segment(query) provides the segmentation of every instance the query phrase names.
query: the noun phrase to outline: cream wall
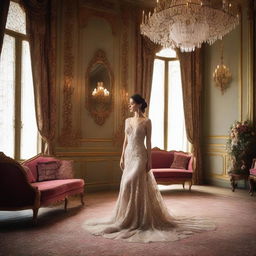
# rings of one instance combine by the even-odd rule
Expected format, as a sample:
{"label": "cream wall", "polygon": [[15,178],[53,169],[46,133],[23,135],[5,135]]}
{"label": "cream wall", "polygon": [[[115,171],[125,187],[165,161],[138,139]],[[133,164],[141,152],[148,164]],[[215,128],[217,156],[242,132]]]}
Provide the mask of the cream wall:
{"label": "cream wall", "polygon": [[229,127],[236,120],[244,120],[253,118],[253,107],[252,60],[253,56],[252,51],[252,25],[251,21],[248,17],[248,10],[245,4],[242,7],[242,16],[239,26],[229,34],[223,38],[224,46],[224,62],[229,68],[232,74],[232,80],[226,92],[222,95],[220,89],[215,86],[212,75],[216,67],[220,62],[220,41],[215,42],[212,46],[206,46],[204,49],[204,67],[203,80],[204,84],[203,103],[204,108],[203,111],[204,128],[203,141],[203,154],[204,170],[207,182],[224,186],[230,186],[228,174],[229,166],[230,162],[225,150]]}
{"label": "cream wall", "polygon": [[[127,107],[123,93],[127,92],[129,96],[133,91],[134,86],[135,58],[135,28],[134,13],[130,11],[131,5],[117,1],[102,1],[98,6],[96,1],[71,0],[59,1],[57,46],[57,75],[56,79],[58,102],[58,117],[55,153],[59,157],[74,160],[75,170],[75,176],[86,180],[86,191],[114,188],[119,186],[121,171],[119,164],[123,139],[123,124]],[[114,104],[113,110],[102,127],[95,123],[85,106],[86,71],[89,63],[98,49],[104,50],[114,76],[113,88]]]}
{"label": "cream wall", "polygon": [[[135,18],[138,8],[124,1],[106,0],[101,0],[99,4],[92,0],[64,0],[59,2],[57,18],[58,22],[57,47],[57,74],[56,78],[58,119],[56,135],[55,148],[56,155],[62,158],[73,159],[75,164],[75,176],[85,179],[87,191],[115,188],[119,186],[121,174],[119,163],[123,138],[123,127],[126,105],[123,92],[130,94],[134,93],[136,48],[135,27]],[[203,117],[204,121],[203,148],[203,156],[205,173],[208,182],[226,186],[230,186],[227,174],[229,161],[225,151],[225,146],[229,127],[234,120],[242,120],[252,116],[253,99],[251,94],[252,88],[252,73],[250,35],[251,25],[247,17],[247,11],[244,7],[242,15],[242,21],[238,27],[224,38],[224,61],[231,70],[233,79],[224,96],[215,86],[212,79],[212,74],[216,66],[220,61],[220,42],[204,47],[204,93],[203,97],[204,103]],[[113,110],[103,126],[96,125],[85,106],[86,71],[89,63],[97,49],[104,50],[114,75],[113,91],[114,99],[114,105]]]}

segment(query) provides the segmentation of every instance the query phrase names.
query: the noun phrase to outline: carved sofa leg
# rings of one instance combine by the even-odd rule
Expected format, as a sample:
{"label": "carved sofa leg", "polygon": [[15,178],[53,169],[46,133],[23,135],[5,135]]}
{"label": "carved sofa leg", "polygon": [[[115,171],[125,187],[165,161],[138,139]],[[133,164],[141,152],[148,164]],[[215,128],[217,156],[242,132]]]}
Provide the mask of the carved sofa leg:
{"label": "carved sofa leg", "polygon": [[80,196],[81,204],[84,205],[84,193],[82,193],[84,192],[80,193]]}
{"label": "carved sofa leg", "polygon": [[192,179],[189,183],[189,191],[191,191],[192,183]]}
{"label": "carved sofa leg", "polygon": [[64,207],[65,212],[67,212],[68,198],[66,196],[65,200]]}
{"label": "carved sofa leg", "polygon": [[36,225],[37,224],[37,220],[38,212],[39,208],[33,208],[33,224]]}
{"label": "carved sofa leg", "polygon": [[183,189],[185,189],[185,182],[181,185],[183,185]]}

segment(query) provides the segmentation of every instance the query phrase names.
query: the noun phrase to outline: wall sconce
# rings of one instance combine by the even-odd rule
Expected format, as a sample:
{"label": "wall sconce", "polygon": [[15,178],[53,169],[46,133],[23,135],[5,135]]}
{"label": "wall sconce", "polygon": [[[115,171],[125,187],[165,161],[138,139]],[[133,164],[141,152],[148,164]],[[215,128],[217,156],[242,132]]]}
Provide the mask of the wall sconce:
{"label": "wall sconce", "polygon": [[213,78],[216,85],[218,87],[221,89],[222,94],[224,94],[224,92],[228,87],[228,85],[231,80],[232,76],[230,71],[228,67],[226,67],[223,63],[223,43],[221,40],[221,62],[219,66],[218,64],[213,74]]}

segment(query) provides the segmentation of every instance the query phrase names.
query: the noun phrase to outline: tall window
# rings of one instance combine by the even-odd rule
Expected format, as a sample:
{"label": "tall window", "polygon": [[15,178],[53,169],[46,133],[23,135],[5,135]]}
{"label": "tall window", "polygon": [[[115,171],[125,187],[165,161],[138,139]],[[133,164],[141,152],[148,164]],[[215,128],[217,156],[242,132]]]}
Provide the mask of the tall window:
{"label": "tall window", "polygon": [[184,114],[182,90],[180,68],[180,63],[174,50],[170,49],[163,49],[155,55],[152,86],[150,104],[149,113],[149,117],[152,121],[152,147],[158,147],[167,150],[177,150],[188,151],[188,144],[185,127]]}
{"label": "tall window", "polygon": [[11,157],[18,159],[25,159],[37,154],[38,150],[39,138],[36,123],[34,98],[32,74],[31,66],[30,51],[28,40],[26,33],[26,15],[24,11],[17,2],[12,2],[11,0],[8,14],[0,62],[0,132],[0,151]]}

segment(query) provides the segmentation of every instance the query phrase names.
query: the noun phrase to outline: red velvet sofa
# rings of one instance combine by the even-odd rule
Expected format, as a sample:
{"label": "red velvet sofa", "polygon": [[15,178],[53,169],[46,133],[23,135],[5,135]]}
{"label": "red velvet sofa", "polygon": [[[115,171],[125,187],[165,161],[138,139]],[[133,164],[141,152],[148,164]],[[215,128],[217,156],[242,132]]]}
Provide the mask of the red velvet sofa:
{"label": "red velvet sofa", "polygon": [[[162,150],[158,148],[153,148],[151,152],[152,165],[152,169],[151,169],[158,184],[168,185],[173,184],[182,184],[184,189],[185,187],[185,183],[188,182],[189,184],[189,190],[191,190],[193,173],[193,162],[194,158],[192,154],[180,151],[168,151]],[[175,156],[176,155],[180,155],[187,159],[186,160],[187,164],[184,164],[183,168],[172,168],[171,166],[174,160]]]}
{"label": "red velvet sofa", "polygon": [[[33,222],[36,223],[39,208],[61,200],[65,200],[65,210],[67,210],[68,197],[76,194],[80,194],[81,202],[83,205],[84,185],[84,179],[74,179],[71,177],[72,173],[72,161],[68,160],[60,160],[53,157],[45,156],[40,154],[30,159],[25,161],[21,164],[13,159],[6,156],[0,151],[0,210],[5,210],[9,211],[16,210],[33,209]],[[58,179],[38,182],[37,163],[48,162],[51,161],[58,161],[60,164]]]}

